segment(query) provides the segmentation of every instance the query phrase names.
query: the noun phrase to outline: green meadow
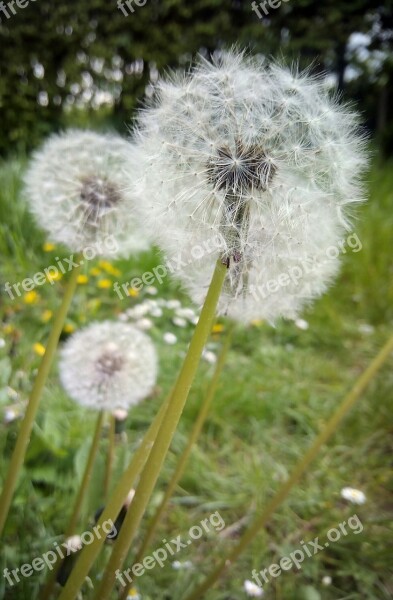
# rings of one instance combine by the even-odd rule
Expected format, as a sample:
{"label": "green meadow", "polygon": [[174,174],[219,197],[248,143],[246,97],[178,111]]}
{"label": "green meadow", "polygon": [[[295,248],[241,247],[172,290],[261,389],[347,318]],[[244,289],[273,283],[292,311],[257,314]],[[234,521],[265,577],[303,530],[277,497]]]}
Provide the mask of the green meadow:
{"label": "green meadow", "polygon": [[[218,511],[227,526],[220,531],[210,531],[134,582],[134,596],[146,600],[180,600],[233,544],[276,491],[347,392],[393,332],[393,163],[375,164],[367,175],[369,201],[358,208],[351,232],[360,243],[353,248],[345,243],[340,274],[328,292],[306,311],[298,322],[255,322],[245,328],[237,324],[220,384],[204,429],[157,532],[151,551],[179,535],[187,539],[189,529]],[[393,597],[392,560],[392,440],[393,361],[389,360],[317,457],[297,487],[237,562],[229,567],[217,586],[207,594],[207,600],[245,600],[244,580],[251,580],[253,570],[262,571],[316,538],[325,543],[329,531],[357,514],[363,530],[351,530],[301,563],[264,583],[264,600],[386,600]],[[5,474],[34,377],[68,274],[11,297],[3,286],[19,283],[70,255],[65,248],[51,244],[33,222],[20,196],[25,160],[14,159],[0,164],[1,261],[0,386],[0,428],[1,474]],[[96,418],[95,413],[78,407],[62,390],[55,364],[46,387],[2,543],[0,555],[0,573],[7,567],[11,570],[30,562],[62,542],[74,495],[81,480]],[[153,395],[129,413],[123,433],[117,436],[113,484],[129,461],[176,377],[193,331],[192,322],[178,323],[178,308],[195,308],[175,280],[169,277],[120,300],[112,284],[128,282],[162,263],[163,259],[155,249],[138,257],[134,262],[91,260],[80,267],[77,291],[61,337],[63,343],[74,331],[95,320],[134,320],[132,308],[145,303],[151,308],[143,316],[151,322],[149,332],[157,347],[160,359],[159,380]],[[218,355],[230,324],[223,318],[217,321],[158,485],[148,509],[148,517],[154,514],[185,443],[214,370],[214,358]],[[104,434],[78,531],[92,528],[94,513],[103,505],[103,474],[108,438]],[[0,576],[0,597],[11,600],[34,600],[48,573],[44,569],[5,588],[5,579]],[[83,598],[89,598],[104,569],[111,547],[107,545],[84,587]],[[342,498],[340,491],[347,486],[363,491],[367,501],[358,505]],[[143,537],[146,517],[133,550]]]}

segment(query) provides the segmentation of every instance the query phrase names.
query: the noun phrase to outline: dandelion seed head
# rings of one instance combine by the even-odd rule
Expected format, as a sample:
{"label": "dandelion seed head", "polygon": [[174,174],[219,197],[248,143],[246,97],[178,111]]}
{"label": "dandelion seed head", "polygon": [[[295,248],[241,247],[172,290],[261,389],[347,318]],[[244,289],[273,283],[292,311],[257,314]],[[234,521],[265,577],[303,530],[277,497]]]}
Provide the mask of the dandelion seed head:
{"label": "dandelion seed head", "polygon": [[81,130],[71,130],[58,135],[52,135],[33,156],[25,177],[25,195],[30,209],[39,224],[49,235],[51,240],[65,244],[72,251],[82,251],[88,247],[93,247],[96,256],[112,257],[119,255],[126,255],[148,249],[149,244],[145,234],[142,234],[136,218],[134,205],[135,200],[124,175],[125,167],[129,172],[138,166],[131,144],[116,135],[104,134]]}
{"label": "dandelion seed head", "polygon": [[[140,113],[135,132],[135,145],[140,161],[140,175],[133,183],[141,219],[170,259],[181,255],[184,265],[175,272],[198,305],[203,301],[216,260],[220,258],[230,265],[219,308],[221,313],[245,321],[256,319],[273,320],[280,316],[295,318],[303,307],[324,292],[338,271],[338,260],[326,260],[326,249],[336,245],[350,226],[352,208],[364,199],[362,177],[367,166],[364,137],[358,132],[358,115],[327,92],[323,79],[257,57],[253,58],[235,50],[218,54],[211,63],[201,58],[195,68],[185,74],[177,74],[159,81],[151,104]],[[252,290],[302,267],[302,278],[280,285],[279,293],[256,296]],[[310,259],[318,266],[311,272],[306,272],[303,267]],[[195,247],[203,250],[203,257],[195,254]],[[218,239],[220,244],[211,244],[211,239]]]}
{"label": "dandelion seed head", "polygon": [[83,545],[81,536],[77,535],[73,535],[67,539],[64,545],[68,553],[72,553],[76,552],[81,549]]}
{"label": "dandelion seed head", "polygon": [[86,407],[114,412],[119,409],[127,410],[137,404],[151,393],[156,381],[157,373],[157,358],[155,349],[149,337],[139,329],[129,324],[107,321],[100,323],[94,323],[72,335],[67,341],[62,349],[59,368],[62,385],[70,396],[81,405]]}
{"label": "dandelion seed head", "polygon": [[126,420],[128,416],[128,411],[123,409],[115,409],[112,414],[116,421],[120,421],[121,422]]}

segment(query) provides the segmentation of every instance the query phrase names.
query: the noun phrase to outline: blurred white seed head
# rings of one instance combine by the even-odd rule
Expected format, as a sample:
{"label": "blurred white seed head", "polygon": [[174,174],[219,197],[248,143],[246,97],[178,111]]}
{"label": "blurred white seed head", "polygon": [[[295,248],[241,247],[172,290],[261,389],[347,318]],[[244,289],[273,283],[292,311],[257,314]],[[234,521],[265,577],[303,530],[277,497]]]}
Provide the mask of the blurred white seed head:
{"label": "blurred white seed head", "polygon": [[52,135],[33,156],[25,177],[25,195],[30,209],[39,224],[48,234],[51,240],[65,244],[72,251],[81,251],[88,247],[93,247],[97,256],[107,256],[126,255],[147,249],[149,245],[135,218],[134,198],[124,177],[124,169],[131,170],[137,167],[131,144],[116,135],[79,130],[72,130],[58,135]]}
{"label": "blurred white seed head", "polygon": [[77,535],[74,535],[66,539],[64,546],[66,549],[68,553],[73,553],[81,549],[83,544],[82,545],[82,540],[81,536]]}
{"label": "blurred white seed head", "polygon": [[[211,64],[202,59],[190,73],[159,81],[152,105],[140,113],[134,137],[141,165],[141,175],[135,183],[135,190],[140,199],[138,207],[142,219],[169,257],[180,256],[184,265],[177,273],[197,302],[203,300],[216,260],[220,257],[230,265],[220,307],[220,311],[242,320],[283,316],[294,318],[305,304],[324,291],[338,269],[338,260],[326,260],[326,249],[337,244],[349,224],[349,208],[363,200],[361,177],[367,164],[364,138],[359,134],[357,114],[328,95],[323,79],[234,51],[221,53]],[[323,263],[311,273],[303,273],[302,278],[281,288],[279,293],[264,298],[252,293],[253,286],[259,287],[307,261]],[[211,241],[221,240],[219,249]]]}
{"label": "blurred white seed head", "polygon": [[94,323],[72,335],[62,348],[59,367],[61,382],[70,397],[83,406],[99,410],[104,410],[114,412],[117,408],[126,410],[137,404],[151,393],[157,379],[157,358],[154,345],[148,336],[132,325],[116,322],[105,321],[100,323]]}
{"label": "blurred white seed head", "polygon": [[120,421],[121,422],[126,420],[128,416],[128,411],[123,409],[115,409],[112,414],[116,421]]}

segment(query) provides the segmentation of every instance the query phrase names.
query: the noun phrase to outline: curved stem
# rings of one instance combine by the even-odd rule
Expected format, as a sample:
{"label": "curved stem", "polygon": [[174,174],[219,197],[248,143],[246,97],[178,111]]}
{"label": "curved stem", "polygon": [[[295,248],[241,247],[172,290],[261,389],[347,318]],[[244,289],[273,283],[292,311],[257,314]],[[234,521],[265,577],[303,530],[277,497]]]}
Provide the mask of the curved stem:
{"label": "curved stem", "polygon": [[[75,533],[76,528],[85,496],[88,489],[91,478],[96,457],[98,452],[103,422],[104,414],[101,410],[98,416],[94,436],[90,449],[82,480],[76,497],[72,514],[67,528],[65,534],[65,540]],[[62,561],[58,560],[54,565],[47,582],[40,597],[41,600],[47,600],[50,598],[59,568]]]}
{"label": "curved stem", "polygon": [[232,330],[230,330],[227,335],[218,358],[214,373],[200,408],[199,413],[186,445],[180,457],[175,470],[170,481],[167,486],[163,499],[151,521],[142,544],[138,552],[134,562],[140,562],[149,546],[154,536],[156,529],[179,480],[181,479],[193,447],[199,437],[209,412],[213,400],[216,393],[219,382],[225,363],[228,351],[230,347],[232,336]]}
{"label": "curved stem", "polygon": [[97,600],[107,600],[113,587],[117,572],[123,564],[140,523],[154,488],[177,427],[179,421],[198,367],[203,350],[211,331],[215,318],[217,306],[226,274],[228,269],[222,262],[218,261],[211,281],[204,305],[187,354],[175,386],[173,394],[148,460],[142,473],[134,499],[128,511],[119,536],[116,542],[99,588],[95,596]]}
{"label": "curved stem", "polygon": [[8,514],[14,492],[16,487],[19,474],[24,461],[32,430],[42,395],[55,355],[59,340],[64,324],[75,291],[77,280],[78,270],[76,267],[71,273],[64,292],[63,300],[54,320],[47,344],[45,353],[42,359],[31,393],[24,417],[10,463],[0,499],[0,535],[2,533]]}
{"label": "curved stem", "polygon": [[319,434],[312,445],[301,460],[296,465],[290,477],[270,501],[261,515],[257,517],[238,543],[234,548],[219,564],[210,576],[188,596],[185,600],[201,600],[209,589],[214,585],[226,568],[234,562],[266,524],[273,514],[288,496],[291,490],[305,472],[318,453],[321,448],[335,432],[339,424],[349,411],[386,361],[393,349],[393,335],[364,372],[344,399],[333,415]]}
{"label": "curved stem", "polygon": [[115,419],[114,415],[110,414],[109,419],[108,426],[109,424],[108,433],[108,443],[106,463],[104,483],[104,496],[107,500],[109,493],[113,466],[115,450]]}
{"label": "curved stem", "polygon": [[[128,467],[115,487],[96,526],[97,528],[102,530],[102,525],[110,520],[115,521],[128,494],[131,488],[142,469],[148,457],[165,413],[172,394],[170,394],[161,407],[155,418],[151,424]],[[105,541],[105,536],[95,536],[93,542],[84,548],[66,584],[59,597],[59,600],[73,600],[77,595],[93,563]]]}

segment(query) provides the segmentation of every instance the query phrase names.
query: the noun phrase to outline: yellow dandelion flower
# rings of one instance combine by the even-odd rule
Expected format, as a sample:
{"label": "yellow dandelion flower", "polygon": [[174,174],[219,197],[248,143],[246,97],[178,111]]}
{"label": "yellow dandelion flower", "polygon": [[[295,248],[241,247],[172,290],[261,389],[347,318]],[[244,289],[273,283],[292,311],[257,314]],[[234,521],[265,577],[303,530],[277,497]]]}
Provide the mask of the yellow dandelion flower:
{"label": "yellow dandelion flower", "polygon": [[53,313],[51,310],[47,309],[42,313],[41,320],[45,323],[47,323],[52,317]]}
{"label": "yellow dandelion flower", "polygon": [[49,273],[47,275],[47,279],[49,282],[56,281],[60,280],[62,278],[62,274],[61,273],[57,271],[57,272],[53,274]]}
{"label": "yellow dandelion flower", "polygon": [[77,283],[80,284],[86,284],[88,281],[88,277],[85,275],[78,275],[77,279]]}
{"label": "yellow dandelion flower", "polygon": [[127,293],[128,296],[133,297],[138,297],[139,295],[139,291],[133,288],[128,288]]}
{"label": "yellow dandelion flower", "polygon": [[46,350],[44,346],[40,343],[36,343],[33,345],[33,349],[36,354],[40,356],[42,356],[44,355]]}
{"label": "yellow dandelion flower", "polygon": [[108,279],[103,279],[98,281],[97,286],[102,289],[107,289],[111,287],[112,287],[112,281]]}
{"label": "yellow dandelion flower", "polygon": [[9,335],[12,334],[15,330],[14,326],[10,324],[6,324],[8,325],[5,325],[3,330],[5,335]]}
{"label": "yellow dandelion flower", "polygon": [[111,267],[111,263],[108,261],[103,260],[99,260],[98,264],[101,269],[107,270],[108,266]]}
{"label": "yellow dandelion flower", "polygon": [[73,333],[75,330],[75,326],[69,323],[67,324],[65,324],[63,330],[66,333]]}
{"label": "yellow dandelion flower", "polygon": [[115,276],[119,277],[121,275],[121,271],[117,268],[113,266],[110,262],[104,260],[100,260],[98,264],[104,270],[109,274]]}
{"label": "yellow dandelion flower", "polygon": [[256,320],[251,321],[251,325],[255,327],[260,327],[262,325],[263,321],[261,320],[256,319]]}
{"label": "yellow dandelion flower", "polygon": [[95,312],[99,309],[101,305],[101,301],[97,298],[91,298],[87,303],[88,312]]}
{"label": "yellow dandelion flower", "polygon": [[220,333],[224,331],[224,325],[218,323],[214,325],[212,329],[212,333]]}
{"label": "yellow dandelion flower", "polygon": [[95,267],[91,269],[90,272],[91,275],[97,277],[95,276],[100,276],[102,272],[101,271],[101,270],[96,267]]}
{"label": "yellow dandelion flower", "polygon": [[56,248],[55,244],[49,242],[45,242],[43,246],[43,250],[46,252],[50,252],[54,250]]}
{"label": "yellow dandelion flower", "polygon": [[39,295],[35,290],[28,292],[24,295],[24,302],[27,304],[32,304],[36,303],[39,298]]}

